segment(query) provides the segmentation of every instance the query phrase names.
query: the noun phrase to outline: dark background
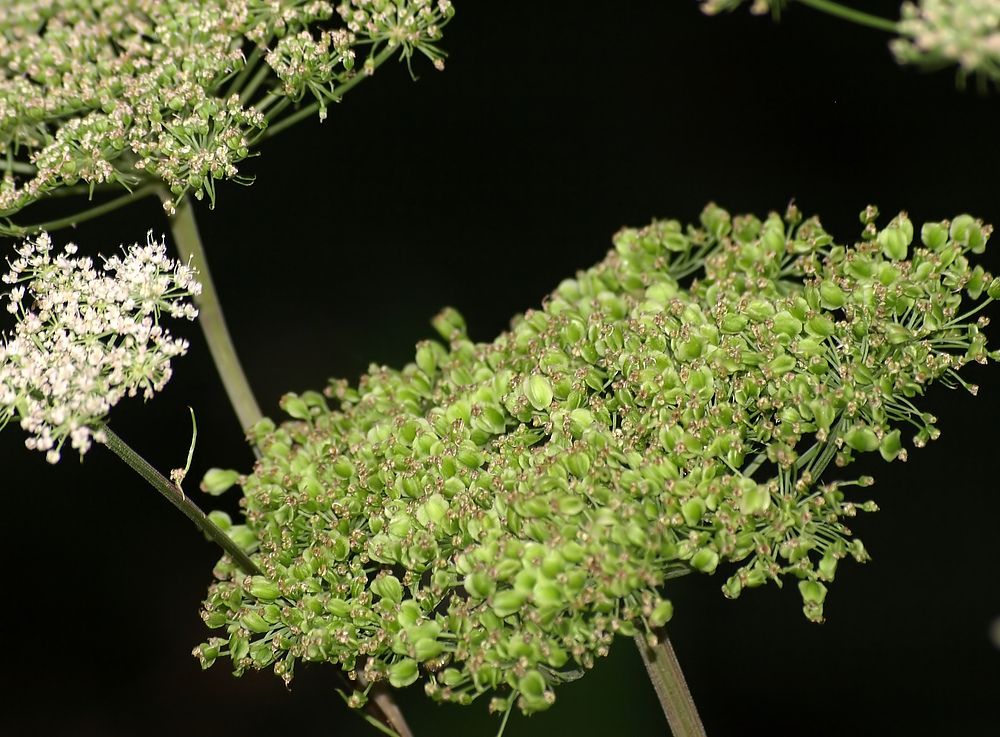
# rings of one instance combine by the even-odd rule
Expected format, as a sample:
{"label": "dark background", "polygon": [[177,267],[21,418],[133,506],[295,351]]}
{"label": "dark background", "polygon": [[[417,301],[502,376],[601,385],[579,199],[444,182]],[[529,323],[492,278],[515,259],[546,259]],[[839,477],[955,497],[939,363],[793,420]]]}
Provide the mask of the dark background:
{"label": "dark background", "polygon": [[[745,13],[707,19],[692,0],[538,1],[460,0],[442,45],[451,55],[442,74],[420,58],[414,84],[403,65],[390,64],[352,92],[322,125],[312,119],[275,138],[241,172],[258,176],[254,186],[223,185],[215,212],[199,205],[197,213],[236,344],[266,414],[277,415],[281,393],[322,387],[331,375],[356,380],[370,362],[400,366],[412,358],[414,342],[434,335],[427,320],[446,304],[464,312],[475,340],[492,340],[514,314],[537,304],[561,279],[602,259],[617,228],[669,217],[692,223],[710,199],[737,213],[782,211],[793,196],[806,215],[817,213],[842,243],[860,234],[857,212],[874,202],[888,218],[906,208],[917,224],[968,212],[999,225],[1000,96],[957,91],[952,70],[929,75],[896,66],[886,46],[888,37],[793,5],[778,24]],[[1000,733],[1000,654],[988,636],[1000,608],[997,543],[996,422],[1000,384],[997,368],[972,366],[967,376],[983,385],[978,398],[935,386],[925,405],[939,416],[943,437],[902,464],[857,464],[880,479],[869,492],[883,510],[852,525],[873,554],[870,565],[843,564],[829,594],[824,626],[806,623],[795,587],[765,587],[731,603],[718,590],[728,573],[671,583],[676,615],[669,629],[709,735],[991,735]],[[203,673],[189,650],[210,635],[196,614],[219,552],[105,449],[95,448],[80,465],[70,454],[56,468],[25,448],[19,427],[0,433],[4,511],[2,602],[5,659],[0,733],[15,735],[375,734],[343,706],[326,666],[301,666],[290,693],[270,672],[232,678],[225,660]],[[161,470],[182,466],[189,442],[188,405],[197,412],[200,436],[188,490],[205,506],[237,510],[235,492],[215,501],[193,490],[211,465],[249,470],[253,461],[196,328],[177,325],[193,342],[166,391],[151,403],[123,402],[112,414],[113,428]],[[556,707],[532,718],[512,717],[508,736],[668,733],[632,642],[623,638],[585,679],[559,688]],[[487,697],[471,707],[437,707],[415,685],[399,696],[417,736],[493,736],[500,721],[486,714]],[[158,203],[148,200],[54,238],[105,251],[167,230]],[[868,2],[868,8],[892,18],[896,2]],[[995,251],[984,258],[998,271]]]}

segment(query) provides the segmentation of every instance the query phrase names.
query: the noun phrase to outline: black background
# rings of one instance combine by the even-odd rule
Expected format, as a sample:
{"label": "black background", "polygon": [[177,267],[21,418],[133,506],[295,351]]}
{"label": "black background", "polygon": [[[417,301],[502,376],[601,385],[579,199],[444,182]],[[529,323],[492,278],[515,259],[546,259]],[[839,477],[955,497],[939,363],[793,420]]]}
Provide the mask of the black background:
{"label": "black background", "polygon": [[[370,362],[400,366],[412,358],[414,342],[434,335],[427,320],[446,304],[462,310],[476,340],[490,340],[565,277],[602,259],[615,230],[661,216],[693,222],[710,199],[737,213],[782,211],[791,197],[845,243],[860,234],[857,212],[874,202],[888,218],[905,208],[918,224],[967,212],[1000,225],[998,192],[1000,96],[956,91],[952,70],[927,75],[896,66],[881,34],[793,6],[778,24],[745,13],[709,19],[690,1],[460,0],[442,45],[450,55],[445,73],[420,58],[414,84],[402,64],[389,64],[350,94],[322,125],[312,119],[275,138],[241,170],[258,178],[251,188],[223,185],[214,212],[200,204],[197,213],[234,339],[265,413],[277,416],[281,393],[323,387],[331,375],[356,380]],[[987,635],[1000,610],[997,563],[996,415],[1000,385],[997,369],[972,366],[967,375],[983,385],[978,398],[935,386],[925,405],[939,416],[943,437],[902,464],[857,464],[880,479],[869,492],[883,510],[852,525],[874,556],[870,565],[842,564],[827,600],[825,625],[806,623],[795,586],[754,590],[732,603],[718,591],[727,573],[671,583],[676,615],[669,629],[709,735],[990,735],[1000,733],[1000,654]],[[13,426],[0,434],[5,533],[2,537],[3,702],[0,733],[15,735],[375,734],[343,706],[326,666],[301,667],[290,692],[269,672],[233,679],[224,660],[205,673],[188,653],[209,634],[196,614],[219,552],[102,447],[51,468]],[[200,435],[189,488],[203,506],[237,510],[235,492],[216,501],[195,492],[197,479],[211,465],[249,470],[253,461],[196,328],[176,325],[193,342],[168,388],[153,402],[125,401],[111,415],[116,431],[162,470],[183,466],[189,440],[188,405],[196,410]],[[508,736],[668,733],[632,642],[623,638],[585,679],[560,688],[550,712],[510,721]],[[434,706],[415,685],[399,696],[417,736],[493,735],[499,723],[482,702],[466,708]],[[54,237],[105,251],[167,230],[159,204],[151,199]],[[867,8],[892,18],[894,2],[869,2]]]}

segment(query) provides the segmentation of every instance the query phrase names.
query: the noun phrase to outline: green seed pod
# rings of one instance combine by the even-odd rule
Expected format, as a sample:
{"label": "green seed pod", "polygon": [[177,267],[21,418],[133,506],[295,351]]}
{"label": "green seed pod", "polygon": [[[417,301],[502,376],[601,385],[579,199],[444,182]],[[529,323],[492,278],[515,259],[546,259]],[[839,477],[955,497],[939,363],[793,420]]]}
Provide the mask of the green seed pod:
{"label": "green seed pod", "polygon": [[310,418],[311,414],[308,405],[294,393],[290,393],[283,396],[280,403],[281,408],[288,414],[296,419],[305,420]]}
{"label": "green seed pod", "polygon": [[985,283],[985,277],[986,273],[981,265],[977,265],[969,276],[965,286],[967,292],[972,299],[978,300],[982,293]]}
{"label": "green seed pod", "polygon": [[717,240],[721,239],[731,231],[732,226],[730,213],[712,203],[707,206],[700,215],[700,220],[702,224],[711,235]]}
{"label": "green seed pod", "polygon": [[253,576],[250,581],[249,586],[244,585],[248,593],[253,597],[259,600],[271,600],[279,598],[281,594],[277,583],[268,580],[262,576]]}
{"label": "green seed pod", "polygon": [[748,322],[748,318],[741,314],[729,313],[723,317],[719,325],[720,329],[723,333],[735,334],[740,332],[744,329]]}
{"label": "green seed pod", "polygon": [[851,448],[863,452],[870,452],[879,448],[880,442],[874,430],[867,426],[860,426],[854,428],[846,433],[845,438],[845,443]]}
{"label": "green seed pod", "polygon": [[967,247],[975,254],[980,254],[984,251],[987,238],[984,234],[982,224],[971,216],[963,213],[952,220],[949,234],[953,240]]}
{"label": "green seed pod", "polygon": [[419,669],[418,664],[414,659],[406,657],[389,666],[387,673],[390,684],[396,688],[403,688],[410,685],[416,681],[419,676]]}
{"label": "green seed pod", "polygon": [[761,238],[761,243],[765,250],[772,254],[783,253],[786,247],[786,236],[783,228],[780,224],[775,227],[775,223],[768,223],[764,232]]}
{"label": "green seed pod", "polygon": [[251,611],[240,618],[240,624],[249,631],[257,633],[266,633],[271,629],[270,625],[257,612]]}
{"label": "green seed pod", "polygon": [[783,334],[793,338],[798,336],[802,330],[802,323],[787,311],[784,310],[774,315],[773,320],[773,326],[772,330],[776,333]]}
{"label": "green seed pod", "polygon": [[831,281],[823,281],[820,285],[821,306],[825,309],[829,310],[842,308],[846,303],[847,298],[844,292],[838,285]]}
{"label": "green seed pod", "polygon": [[722,590],[725,596],[730,599],[737,599],[740,595],[742,591],[742,583],[738,575],[732,575],[723,586]]}
{"label": "green seed pod", "polygon": [[213,638],[207,643],[203,643],[192,652],[199,658],[202,669],[206,669],[212,665],[217,658],[221,649],[219,638]]}
{"label": "green seed pod", "polygon": [[691,567],[701,572],[711,574],[716,570],[719,562],[719,554],[710,548],[702,548],[690,559],[689,563]]}
{"label": "green seed pod", "polygon": [[513,589],[497,592],[493,598],[492,609],[497,616],[503,618],[517,612],[524,604],[527,598],[526,594]]}
{"label": "green seed pod", "polygon": [[684,503],[681,507],[681,512],[686,524],[691,527],[696,526],[701,520],[706,511],[707,507],[705,501],[699,497],[695,497]]}
{"label": "green seed pod", "polygon": [[913,340],[913,336],[912,332],[902,325],[895,323],[890,323],[886,328],[886,338],[891,345],[899,345]]}
{"label": "green seed pod", "polygon": [[671,600],[664,600],[655,606],[649,617],[650,624],[654,627],[658,628],[663,626],[672,619],[674,609]]}
{"label": "green seed pod", "polygon": [[763,513],[769,508],[771,500],[769,491],[765,485],[760,485],[756,484],[751,487],[744,489],[740,501],[740,513],[746,516],[751,516]]}
{"label": "green seed pod", "polygon": [[419,369],[429,376],[433,376],[437,368],[438,353],[434,348],[435,344],[431,341],[421,341],[417,346],[415,360]]}
{"label": "green seed pod", "polygon": [[384,599],[393,603],[399,603],[402,601],[403,591],[401,583],[395,576],[389,575],[380,575],[372,583],[370,588],[374,594]]}
{"label": "green seed pod", "polygon": [[821,578],[826,581],[833,581],[835,577],[838,561],[832,550],[828,550],[820,561],[818,567]]}
{"label": "green seed pod", "polygon": [[900,438],[900,429],[894,429],[888,433],[884,434],[879,444],[879,450],[884,460],[891,461],[898,457],[902,450],[902,446]]}
{"label": "green seed pod", "polygon": [[568,470],[575,476],[582,479],[586,477],[591,465],[591,457],[585,452],[570,453],[565,457],[564,461]]}
{"label": "green seed pod", "polygon": [[229,515],[225,512],[221,510],[213,510],[207,514],[208,519],[221,529],[224,532],[228,532],[232,527],[232,521]]}
{"label": "green seed pod", "polygon": [[987,288],[987,296],[992,299],[1000,299],[1000,276],[992,280]]}
{"label": "green seed pod", "polygon": [[779,377],[794,371],[796,364],[796,360],[794,356],[787,354],[783,354],[777,356],[767,364],[770,372],[775,376]]}
{"label": "green seed pod", "polygon": [[770,302],[759,300],[753,300],[747,306],[745,313],[751,320],[758,323],[763,322],[775,315],[775,310],[773,306]]}
{"label": "green seed pod", "polygon": [[454,308],[448,307],[432,319],[432,325],[442,337],[449,342],[467,339],[467,326],[463,316]]}
{"label": "green seed pod", "polygon": [[493,404],[480,403],[473,406],[472,415],[472,426],[494,435],[498,435],[503,434],[506,428],[506,414],[500,409],[499,405]]}
{"label": "green seed pod", "polygon": [[532,374],[525,379],[522,385],[522,391],[527,398],[534,409],[540,411],[546,409],[550,406],[553,399],[553,393],[551,385],[547,378],[538,374]]}
{"label": "green seed pod", "polygon": [[908,242],[903,231],[897,227],[890,226],[879,232],[877,239],[882,251],[883,255],[893,261],[900,261],[906,259]]}
{"label": "green seed pod", "polygon": [[823,604],[827,594],[827,588],[821,582],[804,580],[799,582],[798,587],[804,602],[808,603]]}
{"label": "green seed pod", "polygon": [[546,681],[540,672],[532,669],[527,671],[517,682],[517,689],[520,694],[519,705],[524,714],[529,714],[548,709],[555,700],[554,694],[546,688]]}
{"label": "green seed pod", "polygon": [[467,575],[463,581],[463,585],[469,595],[475,598],[485,599],[492,595],[496,590],[496,580],[485,571],[476,571]]}

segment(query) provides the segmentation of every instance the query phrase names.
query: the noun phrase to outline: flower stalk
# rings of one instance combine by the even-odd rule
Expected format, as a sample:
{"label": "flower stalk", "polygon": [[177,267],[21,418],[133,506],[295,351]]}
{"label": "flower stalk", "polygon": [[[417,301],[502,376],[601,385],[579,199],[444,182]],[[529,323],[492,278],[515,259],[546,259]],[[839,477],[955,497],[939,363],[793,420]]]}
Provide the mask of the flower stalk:
{"label": "flower stalk", "polygon": [[131,468],[135,471],[190,520],[208,537],[222,548],[235,564],[247,575],[260,575],[260,571],[250,559],[246,552],[185,495],[182,489],[164,476],[129,446],[103,422],[96,422],[93,428],[95,434],[102,434],[106,445]]}
{"label": "flower stalk", "polygon": [[829,0],[797,0],[802,4],[833,16],[841,18],[860,25],[895,34],[898,30],[895,22],[887,19],[857,10]]}
{"label": "flower stalk", "polygon": [[[199,320],[215,364],[242,429],[246,430],[260,420],[262,415],[235,350],[209,269],[190,198],[185,198],[177,204],[176,212],[170,219],[171,232],[182,260],[190,265],[197,271],[202,287],[202,293],[194,298],[199,313]],[[165,200],[169,199],[169,194],[162,190],[161,197]]]}
{"label": "flower stalk", "polygon": [[674,737],[706,737],[706,733],[675,652],[665,630],[661,629],[649,634],[637,633],[634,638],[646,669],[669,724]]}

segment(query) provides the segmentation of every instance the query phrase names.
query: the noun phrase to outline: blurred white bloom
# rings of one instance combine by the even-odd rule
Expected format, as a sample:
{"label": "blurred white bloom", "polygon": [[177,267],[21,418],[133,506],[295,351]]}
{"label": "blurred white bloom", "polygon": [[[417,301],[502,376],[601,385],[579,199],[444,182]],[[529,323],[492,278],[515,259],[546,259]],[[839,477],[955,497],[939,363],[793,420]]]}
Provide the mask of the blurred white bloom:
{"label": "blurred white bloom", "polygon": [[901,38],[892,42],[891,47],[899,62],[918,64],[925,67],[936,68],[958,63],[960,79],[964,79],[971,74],[979,74],[984,82],[987,77],[1000,85],[1000,0],[921,0],[919,5],[909,2],[903,2],[898,29]]}
{"label": "blurred white bloom", "polygon": [[13,334],[0,334],[0,429],[16,419],[30,435],[25,445],[45,452],[50,463],[58,462],[63,443],[69,439],[73,448],[84,454],[96,438],[90,426],[101,420],[122,397],[142,393],[146,400],[162,389],[171,376],[170,358],[186,353],[188,342],[174,337],[158,323],[161,313],[194,320],[198,312],[186,298],[201,293],[193,268],[167,259],[164,241],[155,242],[150,231],[145,247],[137,244],[106,260],[98,270],[89,257],[70,258],[77,250],[72,243],[57,255],[46,232],[18,247],[3,282],[16,285],[7,294],[9,311],[18,317]]}

